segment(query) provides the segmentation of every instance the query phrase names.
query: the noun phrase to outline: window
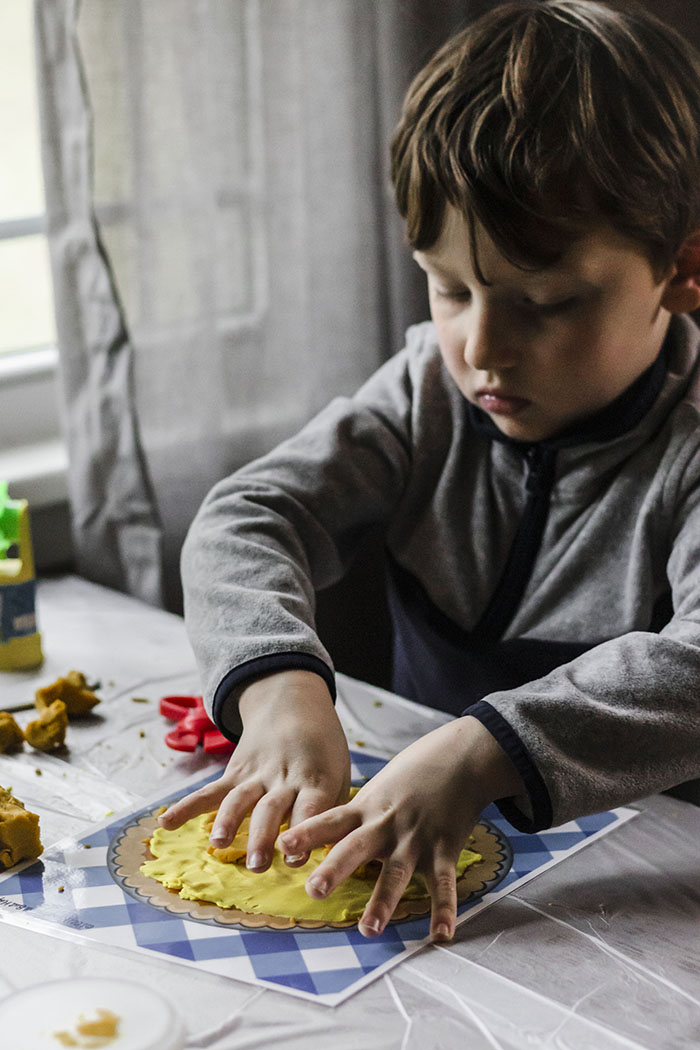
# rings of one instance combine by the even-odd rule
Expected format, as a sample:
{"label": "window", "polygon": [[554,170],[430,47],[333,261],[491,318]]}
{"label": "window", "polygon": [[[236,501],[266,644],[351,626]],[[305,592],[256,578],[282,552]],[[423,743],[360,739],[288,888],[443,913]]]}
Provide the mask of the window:
{"label": "window", "polygon": [[57,358],[52,289],[44,217],[45,207],[40,155],[40,139],[34,52],[32,0],[0,0],[0,139],[3,143],[4,160],[0,168],[0,479],[11,481],[12,493],[42,504],[56,502],[65,496],[65,455],[59,432],[56,380]]}

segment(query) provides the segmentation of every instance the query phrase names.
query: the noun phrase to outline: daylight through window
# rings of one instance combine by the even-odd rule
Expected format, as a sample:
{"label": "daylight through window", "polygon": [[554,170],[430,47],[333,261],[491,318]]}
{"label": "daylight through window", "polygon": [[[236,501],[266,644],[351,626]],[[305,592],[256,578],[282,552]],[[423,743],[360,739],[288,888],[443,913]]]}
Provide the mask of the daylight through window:
{"label": "daylight through window", "polygon": [[40,143],[34,54],[32,0],[0,0],[0,140],[4,146],[5,159],[0,168],[0,356],[15,354],[54,344],[56,339],[48,251],[44,228],[44,195],[40,157]]}

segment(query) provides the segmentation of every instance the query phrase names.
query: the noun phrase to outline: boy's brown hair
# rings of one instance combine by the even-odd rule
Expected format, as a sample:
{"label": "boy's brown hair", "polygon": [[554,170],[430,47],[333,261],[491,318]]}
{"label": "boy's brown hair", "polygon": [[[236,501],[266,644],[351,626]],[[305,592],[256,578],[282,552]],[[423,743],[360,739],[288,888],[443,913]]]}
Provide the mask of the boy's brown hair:
{"label": "boy's brown hair", "polygon": [[447,201],[470,221],[473,256],[475,220],[486,229],[504,256],[517,265],[538,267],[556,262],[577,236],[603,222],[641,243],[659,277],[667,273],[682,242],[700,228],[700,57],[677,33],[643,10],[623,11],[588,0],[524,0],[499,6],[446,42],[410,85],[392,145],[392,176],[399,210],[407,222],[407,239],[416,250],[432,247],[440,233]]}

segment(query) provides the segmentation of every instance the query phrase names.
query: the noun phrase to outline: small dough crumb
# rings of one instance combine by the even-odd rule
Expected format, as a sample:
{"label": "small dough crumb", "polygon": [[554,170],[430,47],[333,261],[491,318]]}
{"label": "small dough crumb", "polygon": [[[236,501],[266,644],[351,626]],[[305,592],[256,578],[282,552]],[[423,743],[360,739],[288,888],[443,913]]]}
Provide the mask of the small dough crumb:
{"label": "small dough crumb", "polygon": [[0,712],[0,753],[17,751],[21,749],[23,744],[23,736],[22,731],[12,715],[8,712]]}
{"label": "small dough crumb", "polygon": [[65,742],[65,735],[68,722],[65,703],[58,698],[42,711],[40,717],[27,725],[24,732],[25,739],[34,748],[41,751],[50,751],[63,746]]}
{"label": "small dough crumb", "polygon": [[24,860],[34,860],[44,851],[39,836],[39,816],[26,810],[23,803],[13,796],[8,789],[0,788],[0,867],[9,868]]}
{"label": "small dough crumb", "polygon": [[64,677],[60,677],[53,683],[36,691],[35,696],[35,705],[39,711],[43,711],[57,700],[61,700],[66,706],[66,712],[69,719],[86,715],[101,701],[88,686],[86,676],[80,672],[73,670]]}

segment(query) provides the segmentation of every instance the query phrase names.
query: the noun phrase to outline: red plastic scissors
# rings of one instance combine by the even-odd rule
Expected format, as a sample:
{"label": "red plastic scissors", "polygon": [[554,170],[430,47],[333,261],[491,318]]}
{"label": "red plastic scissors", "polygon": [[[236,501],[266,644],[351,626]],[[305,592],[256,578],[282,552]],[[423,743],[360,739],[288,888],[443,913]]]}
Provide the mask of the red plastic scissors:
{"label": "red plastic scissors", "polygon": [[169,720],[178,722],[176,727],[165,735],[165,741],[168,747],[178,751],[193,752],[201,742],[204,750],[207,754],[231,754],[235,747],[235,743],[229,740],[219,731],[206,713],[202,696],[180,695],[171,695],[161,698],[159,705],[160,714]]}

